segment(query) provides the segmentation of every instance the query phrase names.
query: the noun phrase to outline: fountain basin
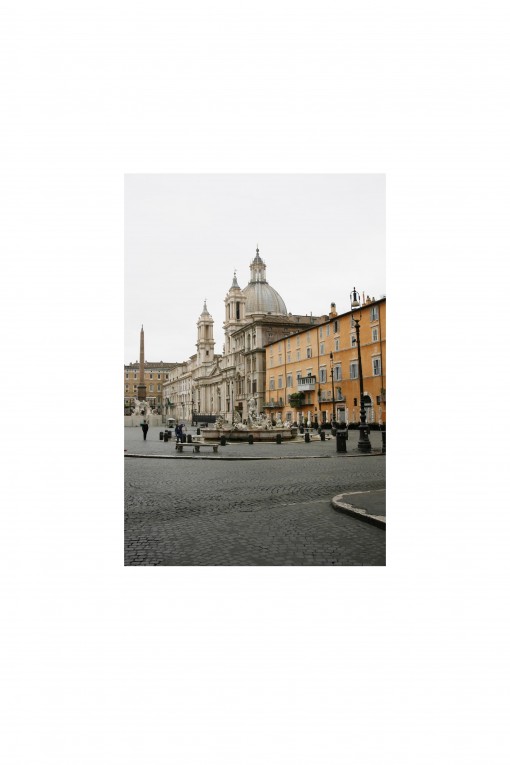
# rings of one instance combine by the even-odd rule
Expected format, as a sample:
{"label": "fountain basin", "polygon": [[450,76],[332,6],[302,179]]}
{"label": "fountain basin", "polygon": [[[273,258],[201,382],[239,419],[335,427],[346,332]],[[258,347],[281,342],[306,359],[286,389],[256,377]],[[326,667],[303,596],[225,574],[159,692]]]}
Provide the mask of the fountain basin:
{"label": "fountain basin", "polygon": [[239,430],[224,428],[220,429],[216,428],[203,428],[200,435],[206,440],[213,440],[218,441],[222,436],[226,437],[228,441],[235,442],[248,442],[250,434],[253,438],[253,442],[271,442],[276,441],[277,434],[281,434],[282,440],[291,440],[297,436],[297,428],[285,428],[253,429]]}

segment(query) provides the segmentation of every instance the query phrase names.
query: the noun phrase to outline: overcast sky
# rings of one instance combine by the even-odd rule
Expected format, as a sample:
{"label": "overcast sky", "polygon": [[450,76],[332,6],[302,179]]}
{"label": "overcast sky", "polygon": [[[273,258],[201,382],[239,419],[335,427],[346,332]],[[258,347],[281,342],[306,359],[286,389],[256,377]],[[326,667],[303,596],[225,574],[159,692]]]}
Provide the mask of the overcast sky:
{"label": "overcast sky", "polygon": [[235,268],[241,289],[247,285],[257,243],[266,266],[267,282],[278,291],[292,313],[321,315],[329,312],[331,302],[336,302],[338,312],[349,310],[349,294],[353,287],[377,299],[385,293],[385,175],[152,175],[126,175],[125,185],[125,364],[139,359],[139,334],[142,323],[145,331],[145,359],[151,361],[184,361],[195,353],[197,322],[205,301],[214,321],[215,353],[222,353],[223,340],[224,298],[231,285]]}

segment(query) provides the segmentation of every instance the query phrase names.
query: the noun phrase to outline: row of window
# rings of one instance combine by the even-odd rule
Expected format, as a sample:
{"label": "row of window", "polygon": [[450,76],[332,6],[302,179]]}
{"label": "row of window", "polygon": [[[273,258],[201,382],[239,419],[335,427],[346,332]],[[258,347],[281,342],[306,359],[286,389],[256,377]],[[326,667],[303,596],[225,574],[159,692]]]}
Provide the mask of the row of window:
{"label": "row of window", "polygon": [[[150,392],[154,392],[154,385],[152,384],[149,385],[149,390]],[[125,386],[125,392],[128,392],[129,389],[129,385],[127,383]],[[157,387],[157,391],[160,392],[161,392],[161,384],[158,384]]]}
{"label": "row of window", "polygon": [[[380,357],[372,357],[372,370],[373,376],[381,376],[381,361]],[[350,379],[358,379],[358,361],[350,361],[349,375]],[[333,381],[342,381],[342,363],[337,363],[333,368]],[[327,367],[323,366],[319,368],[319,383],[326,383],[328,379]],[[306,380],[309,376],[315,384],[316,378],[312,376],[312,369],[307,370],[307,377],[303,378],[299,370],[296,374],[297,383],[299,386],[299,381]],[[287,387],[293,387],[293,377],[292,373],[287,373],[286,382]],[[275,378],[271,377],[269,383],[270,390],[275,390]],[[283,375],[278,375],[278,388],[283,388]]]}
{"label": "row of window", "polygon": [[[125,378],[128,379],[130,374],[131,374],[132,379],[137,379],[138,377],[138,372],[135,371],[134,373],[125,372]],[[153,373],[149,373],[148,376],[149,379],[162,379],[161,374],[162,373],[157,373],[157,378],[153,378]],[[169,378],[169,374],[165,374],[164,379],[168,380]]]}
{"label": "row of window", "polygon": [[[379,331],[378,327],[372,327],[372,342],[377,342],[379,339]],[[334,346],[334,352],[340,352],[340,339],[335,337]],[[313,358],[313,351],[311,346],[306,347],[306,358]],[[321,342],[319,346],[319,355],[326,355],[325,347],[325,343]],[[296,361],[301,361],[301,351],[298,347],[296,350]],[[351,347],[356,346],[356,337],[353,333],[351,337]],[[287,351],[287,363],[291,363],[292,359],[291,351]],[[282,354],[278,354],[278,365],[282,365]],[[274,367],[274,357],[270,355],[270,367]],[[291,342],[288,339],[288,344]]]}
{"label": "row of window", "polygon": [[[343,398],[342,393],[340,388],[335,390],[335,401],[336,403],[340,402],[344,404],[348,403],[347,399]],[[326,391],[320,399],[320,403],[331,403],[331,391]],[[308,393],[303,402],[303,406],[314,406],[316,402],[312,398]],[[372,398],[368,395],[364,397],[364,405],[368,409],[372,407]],[[273,398],[271,399],[270,403],[283,405],[284,400],[281,396],[277,400]],[[377,406],[381,404],[382,397],[377,394],[376,399]],[[358,397],[353,397],[353,406],[358,407]],[[291,404],[291,397],[288,395],[286,404]]]}

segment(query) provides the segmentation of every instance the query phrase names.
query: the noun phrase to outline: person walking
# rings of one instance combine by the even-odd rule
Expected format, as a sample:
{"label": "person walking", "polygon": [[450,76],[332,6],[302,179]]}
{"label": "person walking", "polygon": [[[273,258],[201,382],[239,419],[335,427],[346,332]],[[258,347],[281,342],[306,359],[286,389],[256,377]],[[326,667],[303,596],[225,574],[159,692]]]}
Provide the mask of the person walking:
{"label": "person walking", "polygon": [[147,434],[149,427],[148,423],[145,420],[141,425],[143,433],[143,437],[144,441],[146,440]]}
{"label": "person walking", "polygon": [[182,427],[179,423],[175,427],[175,432],[176,444],[181,442],[182,432]]}

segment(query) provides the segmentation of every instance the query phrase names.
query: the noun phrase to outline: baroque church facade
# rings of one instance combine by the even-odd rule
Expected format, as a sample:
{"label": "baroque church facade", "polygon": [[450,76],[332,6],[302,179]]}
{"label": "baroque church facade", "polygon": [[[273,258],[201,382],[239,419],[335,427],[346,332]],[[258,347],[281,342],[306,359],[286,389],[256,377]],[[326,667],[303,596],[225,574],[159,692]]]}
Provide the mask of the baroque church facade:
{"label": "baroque church facade", "polygon": [[200,421],[200,417],[221,417],[228,422],[233,422],[235,414],[245,421],[248,415],[248,403],[251,398],[255,399],[258,414],[264,410],[266,371],[266,346],[312,325],[316,326],[328,318],[290,314],[281,295],[267,282],[265,265],[257,247],[255,256],[250,265],[250,280],[246,287],[240,288],[235,271],[230,288],[225,297],[225,312],[223,324],[223,354],[215,354],[214,322],[205,302],[197,323],[197,352],[188,361],[176,366],[163,386],[163,399],[165,415],[176,419]]}

